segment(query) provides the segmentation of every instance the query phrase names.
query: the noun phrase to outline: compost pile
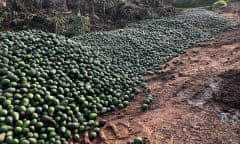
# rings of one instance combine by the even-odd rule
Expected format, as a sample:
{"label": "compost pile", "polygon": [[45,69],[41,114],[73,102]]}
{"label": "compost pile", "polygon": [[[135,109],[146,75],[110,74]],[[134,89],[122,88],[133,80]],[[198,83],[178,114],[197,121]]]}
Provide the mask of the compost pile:
{"label": "compost pile", "polygon": [[[23,144],[36,143],[42,144],[47,143],[66,143],[70,140],[78,141],[79,137],[79,133],[85,131],[90,131],[90,139],[93,139],[99,132],[99,128],[104,125],[105,120],[95,120],[99,114],[105,113],[116,109],[125,107],[128,103],[139,91],[136,86],[141,85],[147,87],[142,81],[141,75],[148,70],[158,68],[159,63],[165,63],[169,59],[182,53],[188,48],[199,42],[213,38],[215,33],[234,27],[235,23],[231,22],[223,17],[211,12],[196,9],[185,12],[179,16],[158,20],[147,20],[131,25],[127,28],[106,32],[91,33],[86,35],[68,39],[63,36],[58,36],[54,34],[33,30],[29,31],[11,32],[0,33],[0,103],[0,135],[5,138],[0,139],[0,143],[19,143]],[[152,100],[152,96],[147,93],[144,110]]]}

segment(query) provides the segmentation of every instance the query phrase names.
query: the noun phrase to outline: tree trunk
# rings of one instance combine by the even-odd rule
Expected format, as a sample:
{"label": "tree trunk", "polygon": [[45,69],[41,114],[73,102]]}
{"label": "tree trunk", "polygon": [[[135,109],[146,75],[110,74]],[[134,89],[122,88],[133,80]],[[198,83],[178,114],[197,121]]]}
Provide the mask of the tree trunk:
{"label": "tree trunk", "polygon": [[236,8],[236,16],[240,16],[239,15],[240,8]]}
{"label": "tree trunk", "polygon": [[103,0],[103,13],[105,19],[106,13],[106,0]]}
{"label": "tree trunk", "polygon": [[42,9],[43,1],[44,0],[40,0],[40,9]]}
{"label": "tree trunk", "polygon": [[94,4],[94,0],[91,0],[91,11],[92,15],[95,15],[95,9]]}
{"label": "tree trunk", "polygon": [[66,6],[63,6],[67,9],[65,10],[68,11],[67,0],[64,0],[64,5]]}
{"label": "tree trunk", "polygon": [[55,21],[55,34],[58,34],[58,21]]}
{"label": "tree trunk", "polygon": [[53,0],[53,9],[57,8],[56,7],[56,2],[57,1]]}

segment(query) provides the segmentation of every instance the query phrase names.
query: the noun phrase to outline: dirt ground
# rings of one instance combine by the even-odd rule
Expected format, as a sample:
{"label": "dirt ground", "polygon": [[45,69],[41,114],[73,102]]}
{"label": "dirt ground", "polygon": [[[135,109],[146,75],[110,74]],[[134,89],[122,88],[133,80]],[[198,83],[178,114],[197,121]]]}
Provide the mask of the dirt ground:
{"label": "dirt ground", "polygon": [[[169,63],[170,66],[160,74],[154,74],[146,76],[145,79],[151,92],[154,97],[154,101],[151,105],[150,109],[145,112],[141,112],[141,105],[144,99],[143,94],[139,94],[134,101],[130,102],[128,106],[121,110],[106,114],[101,117],[109,121],[101,131],[101,136],[95,140],[88,143],[95,144],[123,144],[132,143],[136,135],[144,138],[146,144],[236,144],[240,144],[240,25],[237,29],[224,32],[218,35],[216,39],[202,43],[199,47],[188,49],[186,53],[176,58],[172,59]],[[240,8],[240,1],[232,4],[225,9],[218,12],[240,22],[240,10],[237,16],[236,8]]]}

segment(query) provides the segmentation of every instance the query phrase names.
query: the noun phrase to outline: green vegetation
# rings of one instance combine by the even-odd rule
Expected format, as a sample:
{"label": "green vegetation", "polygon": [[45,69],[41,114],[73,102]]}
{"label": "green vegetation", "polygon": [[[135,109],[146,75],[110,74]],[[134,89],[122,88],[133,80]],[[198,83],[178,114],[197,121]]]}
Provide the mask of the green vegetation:
{"label": "green vegetation", "polygon": [[227,2],[224,0],[219,0],[215,2],[212,7],[215,9],[220,9],[226,7],[227,7]]}
{"label": "green vegetation", "polygon": [[219,9],[222,8],[227,7],[228,2],[230,1],[228,0],[167,0],[168,3],[170,3],[175,6],[177,10],[181,11],[186,9],[196,7],[211,6],[215,9]]}
{"label": "green vegetation", "polygon": [[9,15],[7,11],[0,11],[1,15],[0,13],[0,27],[2,23],[2,22],[6,20],[7,19]]}
{"label": "green vegetation", "polygon": [[[89,131],[89,139],[92,140],[99,134],[99,129],[107,122],[103,120],[96,121],[98,115],[127,106],[129,100],[133,99],[140,91],[135,87],[139,85],[147,90],[147,85],[143,81],[142,74],[145,74],[148,70],[161,69],[158,63],[165,63],[171,58],[185,52],[185,49],[191,47],[199,42],[213,38],[216,33],[235,26],[235,23],[231,22],[225,18],[209,11],[198,9],[184,11],[183,14],[175,17],[156,20],[146,20],[133,24],[126,28],[107,32],[103,32],[91,33],[71,39],[50,33],[34,30],[15,32],[4,32],[0,33],[0,104],[0,133],[6,134],[3,144],[14,143],[51,143],[55,144],[66,143],[70,139],[75,141],[79,139],[79,133],[85,131]],[[153,98],[153,97],[146,92],[146,98],[143,104],[144,110],[147,109]]]}
{"label": "green vegetation", "polygon": [[165,0],[168,2],[172,4],[176,7],[183,8],[187,8],[200,7],[210,5],[211,5],[217,0]]}

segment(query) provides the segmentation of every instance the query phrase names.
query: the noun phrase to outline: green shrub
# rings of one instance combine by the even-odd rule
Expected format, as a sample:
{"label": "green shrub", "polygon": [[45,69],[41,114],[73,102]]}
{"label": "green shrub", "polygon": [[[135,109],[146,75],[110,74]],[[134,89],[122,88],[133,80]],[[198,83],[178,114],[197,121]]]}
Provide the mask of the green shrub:
{"label": "green shrub", "polygon": [[219,0],[217,1],[213,4],[213,8],[216,9],[220,9],[226,7],[227,7],[227,2],[223,0]]}
{"label": "green shrub", "polygon": [[216,1],[217,0],[167,0],[165,1],[175,6],[176,7],[186,8],[195,7],[199,7],[203,6],[210,5]]}

